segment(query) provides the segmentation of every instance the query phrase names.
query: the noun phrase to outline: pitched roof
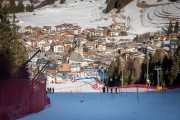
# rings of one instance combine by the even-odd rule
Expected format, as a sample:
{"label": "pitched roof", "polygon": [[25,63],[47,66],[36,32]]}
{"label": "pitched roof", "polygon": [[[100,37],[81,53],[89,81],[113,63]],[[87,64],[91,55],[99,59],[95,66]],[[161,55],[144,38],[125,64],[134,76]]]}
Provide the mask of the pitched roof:
{"label": "pitched roof", "polygon": [[46,67],[46,69],[51,70],[56,70],[56,69],[58,65],[55,63],[49,63]]}
{"label": "pitched roof", "polygon": [[127,48],[135,48],[136,44],[137,44],[136,41],[134,41],[130,42],[127,46]]}
{"label": "pitched roof", "polygon": [[51,29],[51,26],[43,26],[43,29],[47,29],[45,30]]}
{"label": "pitched roof", "polygon": [[86,47],[84,47],[83,50],[84,52],[88,52],[89,49]]}
{"label": "pitched roof", "polygon": [[109,29],[110,32],[121,32],[119,30],[115,29]]}
{"label": "pitched roof", "polygon": [[86,47],[91,46],[93,46],[98,43],[95,41],[89,41],[85,43]]}
{"label": "pitched roof", "polygon": [[38,59],[36,62],[36,64],[46,64],[48,61],[49,60],[43,59]]}
{"label": "pitched roof", "polygon": [[27,26],[23,29],[32,29],[34,27],[30,26]]}
{"label": "pitched roof", "polygon": [[82,56],[78,53],[76,52],[72,52],[69,58],[69,60],[75,61],[78,62],[84,62],[84,60]]}
{"label": "pitched roof", "polygon": [[59,71],[62,72],[68,72],[69,71],[70,72],[71,71],[70,66],[70,64],[61,64],[63,65],[59,67]]}

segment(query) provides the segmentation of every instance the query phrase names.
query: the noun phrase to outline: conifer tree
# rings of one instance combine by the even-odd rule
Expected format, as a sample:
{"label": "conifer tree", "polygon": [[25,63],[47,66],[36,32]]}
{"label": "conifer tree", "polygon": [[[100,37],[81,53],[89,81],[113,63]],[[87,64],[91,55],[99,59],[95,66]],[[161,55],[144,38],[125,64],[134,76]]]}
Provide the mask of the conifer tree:
{"label": "conifer tree", "polygon": [[66,0],[60,0],[60,4],[64,4]]}
{"label": "conifer tree", "polygon": [[30,3],[34,3],[34,0],[30,0]]}
{"label": "conifer tree", "polygon": [[146,73],[146,69],[147,71],[146,67],[147,69],[148,57],[146,53],[146,56],[145,56],[141,66],[141,72],[142,70],[141,74],[141,78],[139,82],[139,83],[144,84],[146,81],[146,77],[145,79],[146,75],[145,77]]}
{"label": "conifer tree", "polygon": [[18,3],[18,5],[16,7],[16,12],[24,12],[24,5],[22,1],[23,0],[19,0]]}
{"label": "conifer tree", "polygon": [[30,5],[28,3],[26,6],[26,12],[30,12]]}
{"label": "conifer tree", "polygon": [[10,4],[11,6],[15,6],[15,0],[10,0]]}
{"label": "conifer tree", "polygon": [[105,4],[106,3],[110,2],[108,1],[110,0],[106,0]]}
{"label": "conifer tree", "polygon": [[26,7],[26,11],[29,12],[33,12],[34,10],[34,4],[29,5],[29,3]]}
{"label": "conifer tree", "polygon": [[116,80],[117,78],[116,85],[120,85],[121,81],[120,82],[120,77],[122,73],[122,66],[121,61],[119,56],[118,56],[115,61],[115,71],[114,69],[115,73],[113,73],[117,76]]}
{"label": "conifer tree", "polygon": [[21,66],[25,59],[24,55],[25,51],[25,50],[21,44],[18,40],[18,37],[17,32],[18,28],[15,24],[15,16],[14,14],[10,16],[8,13],[7,7],[3,5],[4,1],[3,3],[4,0],[0,0],[0,37],[0,57],[1,55],[0,64],[0,79],[7,79],[13,75],[19,66]]}
{"label": "conifer tree", "polygon": [[174,28],[174,33],[178,33],[179,28],[178,21],[176,21]]}
{"label": "conifer tree", "polygon": [[180,82],[178,79],[178,78],[177,74],[180,69],[180,48],[179,46],[175,54],[174,55],[172,62],[172,63],[169,75],[168,80],[169,78],[169,85],[172,85],[179,84]]}
{"label": "conifer tree", "polygon": [[31,11],[29,12],[33,12],[34,10],[34,4],[31,4]]}
{"label": "conifer tree", "polygon": [[133,64],[134,71],[136,78],[136,79],[138,82],[140,77],[141,71],[141,63],[139,58],[135,58]]}
{"label": "conifer tree", "polygon": [[170,21],[167,33],[167,35],[170,35],[173,31],[173,26],[171,21]]}
{"label": "conifer tree", "polygon": [[128,73],[126,77],[127,79],[126,80],[127,84],[131,84],[135,83],[136,79],[135,81],[135,68],[134,67],[136,66],[133,65],[134,61],[135,60],[129,57],[127,60],[126,65],[127,73]]}
{"label": "conifer tree", "polygon": [[16,7],[15,0],[10,0],[10,4],[9,8],[8,8],[10,13],[15,13],[16,11]]}
{"label": "conifer tree", "polygon": [[108,85],[109,86],[111,82],[114,82],[109,80],[114,77],[115,67],[115,63],[113,59],[109,67],[108,68],[107,82],[106,82]]}
{"label": "conifer tree", "polygon": [[156,49],[156,50],[152,58],[152,62],[153,64],[158,66],[161,65],[162,61],[164,57],[164,54],[162,49]]}
{"label": "conifer tree", "polygon": [[[122,8],[130,2],[133,0],[110,0],[107,5],[106,9],[106,13],[110,12],[112,9],[117,8],[119,12],[121,8]],[[107,1],[106,0],[106,2],[107,2]]]}

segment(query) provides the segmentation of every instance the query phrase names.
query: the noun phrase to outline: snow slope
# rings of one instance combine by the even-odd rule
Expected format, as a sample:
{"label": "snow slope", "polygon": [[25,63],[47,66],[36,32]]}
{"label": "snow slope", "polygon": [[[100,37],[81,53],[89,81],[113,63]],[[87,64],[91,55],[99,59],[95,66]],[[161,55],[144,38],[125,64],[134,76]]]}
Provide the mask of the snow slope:
{"label": "snow slope", "polygon": [[[51,100],[51,104],[42,111],[38,113],[30,115],[18,120],[180,120],[180,110],[179,112],[180,105],[180,89],[176,89],[174,90],[170,90],[158,92],[145,92],[137,94],[138,93],[130,93],[122,92],[117,94],[105,93],[56,93],[48,94]],[[139,100],[137,99],[137,95],[139,96]]]}
{"label": "snow slope", "polygon": [[31,12],[21,13],[16,14],[18,20],[20,21],[19,24],[23,28],[26,26],[30,25],[33,26],[45,26],[49,25],[53,27],[59,24],[66,23],[74,23],[80,25],[82,28],[83,29],[90,27],[94,27],[95,28],[98,26],[109,26],[112,22],[112,20],[111,19],[105,20],[106,19],[99,20],[102,16],[105,13],[102,13],[103,9],[105,9],[105,0],[96,0],[98,1],[93,0],[90,3],[90,0],[78,1],[76,2],[76,4],[74,0],[70,1],[67,1],[67,3],[62,5],[58,3],[57,2],[56,7],[48,6],[41,8],[43,9],[39,9],[35,10],[32,14]]}
{"label": "snow slope", "polygon": [[[174,3],[167,1],[169,0],[164,0],[160,2],[157,2],[157,0],[143,0],[147,3],[151,5],[158,5],[159,6],[155,6],[144,9],[136,7],[137,1],[142,2],[142,0],[134,0],[124,8],[123,8],[121,13],[115,13],[115,10],[112,10],[110,13],[106,14],[104,12],[106,7],[105,0],[66,0],[66,4],[59,4],[59,1],[56,1],[56,5],[46,6],[40,9],[36,9],[34,12],[30,13],[29,12],[16,14],[17,18],[20,22],[18,24],[22,26],[22,30],[24,27],[29,25],[34,26],[40,26],[40,27],[49,25],[53,27],[59,24],[66,23],[72,23],[80,25],[83,29],[90,27],[88,28],[97,28],[97,26],[108,26],[112,24],[114,22],[125,22],[129,30],[128,33],[133,34],[142,34],[148,32],[155,32],[161,30],[161,27],[163,27],[173,18],[179,19],[180,17],[180,3],[176,2]],[[172,15],[168,17],[170,18],[164,18],[168,14]],[[130,18],[129,22],[129,19],[126,18]]]}

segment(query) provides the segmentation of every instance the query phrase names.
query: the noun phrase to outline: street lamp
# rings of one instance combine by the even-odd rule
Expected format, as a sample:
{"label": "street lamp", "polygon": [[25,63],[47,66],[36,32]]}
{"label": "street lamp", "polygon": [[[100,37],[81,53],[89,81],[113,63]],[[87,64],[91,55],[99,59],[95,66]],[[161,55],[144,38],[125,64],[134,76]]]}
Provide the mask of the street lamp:
{"label": "street lamp", "polygon": [[121,86],[123,86],[123,80],[124,82],[123,77],[123,65],[122,68],[122,77],[121,82]]}
{"label": "street lamp", "polygon": [[157,70],[157,80],[158,86],[160,86],[159,75],[160,74],[162,69],[161,66],[155,66],[154,70]]}
{"label": "street lamp", "polygon": [[115,86],[117,86],[117,75],[115,75]]}
{"label": "street lamp", "polygon": [[100,75],[102,75],[103,85],[104,87],[104,68],[101,69],[102,74]]}
{"label": "street lamp", "polygon": [[101,67],[100,70],[100,76],[102,80],[103,84],[104,87],[105,85],[105,81],[106,77],[105,76],[105,72],[107,69],[103,67]]}
{"label": "street lamp", "polygon": [[149,56],[147,54],[147,70],[146,77],[146,81],[149,81]]}

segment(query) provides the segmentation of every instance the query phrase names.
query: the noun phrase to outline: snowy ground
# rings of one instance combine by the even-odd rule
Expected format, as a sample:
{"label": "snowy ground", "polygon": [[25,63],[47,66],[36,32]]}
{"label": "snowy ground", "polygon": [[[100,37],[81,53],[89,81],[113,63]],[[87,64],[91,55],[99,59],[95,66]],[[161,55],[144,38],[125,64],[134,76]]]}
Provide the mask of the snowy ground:
{"label": "snowy ground", "polygon": [[66,4],[60,5],[62,4],[57,3],[56,7],[48,6],[38,9],[33,12],[20,13],[16,14],[18,20],[20,21],[19,24],[23,28],[26,26],[30,25],[33,26],[39,26],[41,27],[49,25],[53,27],[60,24],[65,23],[71,23],[80,25],[82,28],[83,29],[90,27],[88,28],[95,28],[98,26],[109,26],[112,22],[112,20],[110,19],[106,20],[100,18],[104,15],[103,10],[104,10],[106,6],[105,4],[105,0],[97,0],[99,1],[92,0],[92,2],[89,1],[91,0],[86,0],[82,1],[78,0],[77,1],[76,3],[75,0],[68,0]]}
{"label": "snowy ground", "polygon": [[[71,23],[76,24],[82,27],[82,29],[89,28],[97,28],[97,26],[108,26],[112,24],[114,22],[125,22],[128,29],[128,33],[133,34],[142,34],[148,32],[155,32],[161,30],[161,27],[164,27],[166,23],[170,23],[169,22],[172,18],[179,19],[180,17],[180,3],[176,2],[169,2],[168,0],[164,0],[161,2],[157,2],[157,0],[145,0],[148,4],[155,5],[159,4],[157,5],[159,6],[150,7],[145,9],[139,8],[136,6],[138,0],[134,0],[124,8],[123,8],[121,13],[115,13],[115,9],[110,12],[111,13],[105,14],[106,3],[105,5],[105,0],[66,0],[66,4],[59,4],[58,0],[55,5],[48,6],[42,7],[44,8],[37,9],[33,12],[20,13],[16,14],[17,18],[17,20],[20,20],[18,24],[22,27],[22,31],[24,27],[29,25],[34,26],[38,26],[42,27],[47,25],[52,26],[55,30],[55,26],[64,23]],[[142,0],[138,1],[142,2]]]}
{"label": "snowy ground", "polygon": [[[135,91],[134,93],[130,92],[119,92],[118,94],[104,93],[56,93],[48,94],[51,100],[51,104],[47,106],[44,110],[38,113],[27,116],[18,120],[180,120],[180,110],[179,112],[180,105],[180,89],[175,89],[175,90],[156,92],[142,92],[138,94]],[[138,100],[137,94],[140,98]]]}
{"label": "snowy ground", "polygon": [[94,89],[93,86],[97,83],[96,81],[92,79],[93,80],[87,79],[82,79],[84,80],[79,80],[75,82],[69,81],[65,81],[60,84],[47,84],[47,88],[54,88],[54,91],[57,92],[99,92],[101,91],[101,87],[103,86],[98,85],[99,89]]}
{"label": "snowy ground", "polygon": [[[97,81],[93,79],[84,79],[80,80],[75,81],[77,82],[68,81],[64,81],[59,84],[47,84],[46,88],[54,88],[54,92],[67,92],[80,93],[85,92],[83,93],[92,92],[102,92],[102,84],[101,84]],[[121,88],[119,92],[135,92],[138,90],[135,88]],[[139,88],[138,91],[140,92],[155,91],[157,90],[154,89],[149,89],[143,88]],[[97,84],[97,87],[94,86]]]}

